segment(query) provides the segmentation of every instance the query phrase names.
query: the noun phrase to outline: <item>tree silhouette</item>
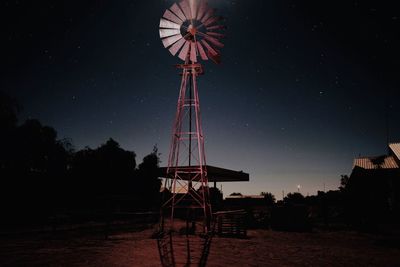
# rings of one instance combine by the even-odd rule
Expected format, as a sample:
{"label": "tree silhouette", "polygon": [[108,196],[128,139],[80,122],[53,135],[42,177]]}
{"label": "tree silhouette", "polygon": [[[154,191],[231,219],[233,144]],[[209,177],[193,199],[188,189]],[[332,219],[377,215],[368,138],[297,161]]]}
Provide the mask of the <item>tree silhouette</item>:
{"label": "tree silhouette", "polygon": [[3,128],[0,132],[0,182],[2,190],[0,197],[0,207],[2,211],[2,223],[15,226],[21,224],[42,223],[47,221],[49,217],[58,214],[68,214],[71,218],[77,214],[87,214],[79,220],[91,220],[95,214],[108,213],[122,209],[127,210],[152,209],[159,205],[160,189],[161,184],[158,178],[159,154],[156,146],[149,155],[145,156],[142,163],[136,169],[136,153],[122,149],[118,143],[111,138],[99,147],[94,149],[87,147],[78,151],[74,151],[71,141],[67,139],[58,140],[56,130],[51,127],[43,125],[37,120],[30,119],[17,126],[17,116],[19,108],[15,100],[0,92],[0,124]]}
{"label": "tree silhouette", "polygon": [[341,175],[339,190],[342,192],[344,192],[347,188],[347,186],[349,182],[349,176],[347,175]]}
{"label": "tree silhouette", "polygon": [[285,204],[303,204],[305,203],[305,199],[303,195],[302,194],[298,192],[293,192],[295,193],[288,193],[286,197],[283,200]]}
{"label": "tree silhouette", "polygon": [[[9,220],[13,223],[19,223],[25,220],[30,221],[35,221],[43,219],[49,214],[54,212],[60,204],[63,197],[64,189],[62,185],[65,180],[67,171],[68,153],[65,149],[62,142],[57,141],[57,132],[52,128],[48,126],[43,126],[38,120],[27,120],[21,125],[10,129],[10,134],[2,139],[1,176],[1,181],[4,192],[1,196],[3,198],[1,202],[3,212],[8,215],[5,220]],[[13,124],[17,120],[11,116],[0,116],[3,118],[12,118]]]}
{"label": "tree silhouette", "polygon": [[222,193],[218,188],[214,187],[210,187],[209,189],[210,197],[210,201],[213,211],[219,210],[221,208],[223,201],[223,195]]}
{"label": "tree silhouette", "polygon": [[69,171],[69,174],[71,182],[69,186],[71,192],[75,192],[76,196],[70,201],[74,203],[73,210],[89,210],[101,212],[105,211],[110,212],[128,205],[123,202],[131,202],[133,206],[134,201],[127,199],[123,199],[133,194],[136,162],[136,153],[122,149],[116,141],[111,138],[107,142],[95,149],[87,147],[73,154]]}
{"label": "tree silhouette", "polygon": [[276,200],[275,196],[271,193],[267,192],[261,192],[261,195],[264,196],[264,199],[267,206],[273,206],[275,204]]}
{"label": "tree silhouette", "polygon": [[384,163],[387,156],[385,155],[380,155],[382,156],[375,157],[371,159],[371,161],[375,166],[377,168],[381,168],[381,165]]}
{"label": "tree silhouette", "polygon": [[7,169],[10,162],[10,152],[13,150],[14,136],[17,125],[17,116],[19,109],[19,107],[15,100],[4,93],[0,90],[0,123],[1,127],[0,134],[0,173],[5,171]]}
{"label": "tree silhouette", "polygon": [[67,153],[62,143],[57,140],[57,132],[52,128],[48,126],[43,126],[38,120],[28,120],[17,128],[15,137],[14,152],[12,155],[13,161],[18,163],[18,168],[23,168],[26,172],[47,173],[63,172],[66,170],[67,160]]}
{"label": "tree silhouette", "polygon": [[20,110],[20,106],[18,105],[16,100],[13,98],[4,93],[5,92],[0,91],[0,120],[2,127],[2,132],[7,131],[16,127],[17,123],[17,116]]}
{"label": "tree silhouette", "polygon": [[158,171],[160,160],[157,146],[154,146],[153,151],[148,155],[144,157],[142,163],[139,164],[137,173],[138,179],[137,181],[140,186],[140,190],[138,192],[141,199],[145,201],[147,207],[154,209],[159,207],[161,201],[160,196],[161,181],[158,177],[159,173]]}

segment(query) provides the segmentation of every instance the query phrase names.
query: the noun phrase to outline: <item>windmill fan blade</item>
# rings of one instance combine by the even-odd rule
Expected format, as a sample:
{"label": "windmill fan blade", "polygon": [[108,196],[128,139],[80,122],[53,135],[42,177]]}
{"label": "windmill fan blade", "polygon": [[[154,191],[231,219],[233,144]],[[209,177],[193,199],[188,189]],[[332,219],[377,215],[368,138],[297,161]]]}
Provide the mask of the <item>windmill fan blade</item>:
{"label": "windmill fan blade", "polygon": [[197,47],[200,55],[203,61],[204,60],[208,60],[208,58],[205,52],[203,47],[200,42],[195,42],[197,43]]}
{"label": "windmill fan blade", "polygon": [[208,31],[219,30],[225,30],[226,28],[226,26],[222,25],[216,25],[214,26],[206,27]]}
{"label": "windmill fan blade", "polygon": [[208,55],[209,57],[214,63],[219,64],[221,63],[221,58],[219,53],[215,54],[213,54],[209,52]]}
{"label": "windmill fan blade", "polygon": [[214,45],[221,48],[225,46],[215,38],[207,35],[205,35],[204,38],[206,39]]}
{"label": "windmill fan blade", "polygon": [[221,61],[220,54],[215,50],[203,39],[202,42],[207,49],[207,54],[210,59],[217,64],[220,64]]}
{"label": "windmill fan blade", "polygon": [[178,24],[182,24],[183,22],[183,20],[182,20],[173,13],[168,9],[167,9],[164,14],[163,17],[168,20],[174,22]]}
{"label": "windmill fan blade", "polygon": [[220,17],[210,17],[206,22],[205,20],[204,24],[206,27],[211,25],[215,23],[216,22],[217,22],[222,18]]}
{"label": "windmill fan blade", "polygon": [[206,12],[204,16],[200,21],[204,24],[212,15],[214,11],[213,9],[209,8]]}
{"label": "windmill fan blade", "polygon": [[181,39],[172,45],[169,50],[172,55],[175,56],[176,54],[181,48],[184,44],[186,40],[183,38]]}
{"label": "windmill fan blade", "polygon": [[209,53],[210,55],[210,53],[215,55],[219,53],[215,50],[203,39],[204,40],[201,40],[202,43],[206,48]]}
{"label": "windmill fan blade", "polygon": [[168,37],[174,35],[180,34],[180,30],[178,29],[160,29],[159,32],[160,32],[160,36],[161,38]]}
{"label": "windmill fan blade", "polygon": [[212,36],[218,38],[223,38],[226,36],[224,34],[213,32],[206,32],[207,35]]}
{"label": "windmill fan blade", "polygon": [[190,48],[190,60],[193,62],[197,62],[196,44],[195,42],[191,42],[190,45],[191,45]]}
{"label": "windmill fan blade", "polygon": [[167,48],[181,39],[183,39],[182,35],[180,34],[172,36],[171,36],[164,39],[162,39],[163,44],[165,48]]}
{"label": "windmill fan blade", "polygon": [[175,2],[170,8],[171,11],[182,20],[182,22],[186,20],[186,17],[185,16],[179,7]]}
{"label": "windmill fan blade", "polygon": [[181,8],[187,20],[193,19],[192,18],[191,13],[189,5],[188,0],[184,0],[180,2],[179,5]]}
{"label": "windmill fan blade", "polygon": [[196,18],[196,19],[200,21],[204,15],[207,10],[208,6],[207,8],[207,5],[205,1],[200,1],[200,4]]}
{"label": "windmill fan blade", "polygon": [[196,19],[197,13],[199,2],[203,2],[202,1],[196,0],[188,0],[189,5],[191,13],[191,19]]}
{"label": "windmill fan blade", "polygon": [[179,54],[178,57],[184,61],[186,60],[189,50],[190,46],[190,42],[188,41],[186,41],[185,44]]}
{"label": "windmill fan blade", "polygon": [[180,29],[180,24],[175,23],[168,20],[162,18],[161,20],[160,18],[160,28],[176,29]]}

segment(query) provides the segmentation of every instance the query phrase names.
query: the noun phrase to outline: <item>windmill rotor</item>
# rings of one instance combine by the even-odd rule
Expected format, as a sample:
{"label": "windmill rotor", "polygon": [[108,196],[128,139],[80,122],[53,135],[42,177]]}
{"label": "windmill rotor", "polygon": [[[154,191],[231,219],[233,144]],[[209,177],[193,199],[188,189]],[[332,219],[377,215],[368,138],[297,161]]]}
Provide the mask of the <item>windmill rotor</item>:
{"label": "windmill rotor", "polygon": [[159,30],[160,37],[165,48],[167,48],[173,56],[177,55],[182,61],[196,63],[200,59],[204,61],[210,59],[216,63],[220,63],[220,54],[219,49],[225,45],[220,40],[226,36],[223,33],[225,26],[221,24],[223,18],[215,15],[215,10],[209,7],[205,0],[183,0],[178,3],[174,3],[170,8],[165,11],[162,18],[160,19]]}

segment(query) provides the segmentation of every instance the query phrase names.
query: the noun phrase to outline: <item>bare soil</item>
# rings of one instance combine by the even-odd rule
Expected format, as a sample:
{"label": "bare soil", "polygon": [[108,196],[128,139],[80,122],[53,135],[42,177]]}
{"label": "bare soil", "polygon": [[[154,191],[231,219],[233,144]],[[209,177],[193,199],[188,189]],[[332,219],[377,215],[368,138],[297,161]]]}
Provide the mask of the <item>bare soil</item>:
{"label": "bare soil", "polygon": [[[213,237],[210,254],[208,260],[208,266],[348,266],[400,266],[400,249],[397,241],[392,238],[346,231],[302,233],[279,232],[268,230],[248,230],[248,238],[244,239],[225,238]],[[115,234],[106,239],[102,236],[67,236],[42,235],[17,237],[1,237],[0,244],[0,266],[94,266],[98,267],[107,266],[119,266],[123,267],[142,266],[160,266],[159,253],[158,255],[156,240],[151,238],[153,231],[151,229],[138,232]]]}

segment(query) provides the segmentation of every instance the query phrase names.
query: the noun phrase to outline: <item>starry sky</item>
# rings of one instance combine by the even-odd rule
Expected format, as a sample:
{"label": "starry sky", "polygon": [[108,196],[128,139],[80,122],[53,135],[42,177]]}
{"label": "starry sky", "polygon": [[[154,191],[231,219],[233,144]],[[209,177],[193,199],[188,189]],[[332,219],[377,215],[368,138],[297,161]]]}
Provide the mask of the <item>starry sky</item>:
{"label": "starry sky", "polygon": [[[233,1],[211,0],[210,5],[218,8],[218,12],[226,18],[227,34],[222,52],[222,64],[204,63],[206,74],[199,79],[199,90],[208,164],[250,173],[251,183],[224,183],[222,188],[225,195],[235,192],[258,194],[262,191],[273,192],[279,200],[284,193],[297,191],[297,185],[301,185],[300,193],[313,195],[319,190],[337,189],[341,174],[350,174],[354,157],[386,154],[386,125],[389,125],[389,141],[400,141],[399,71],[400,67],[400,10],[388,1],[351,1],[237,0]],[[88,146],[95,148],[112,136],[124,149],[136,151],[139,161],[157,145],[161,154],[162,165],[166,165],[180,79],[173,65],[181,62],[163,47],[158,34],[159,19],[173,1],[150,0],[20,1],[1,1],[0,10],[2,25],[1,74],[0,89],[15,97],[23,107],[19,121],[34,117],[56,129],[60,138],[70,138],[76,150]]]}

